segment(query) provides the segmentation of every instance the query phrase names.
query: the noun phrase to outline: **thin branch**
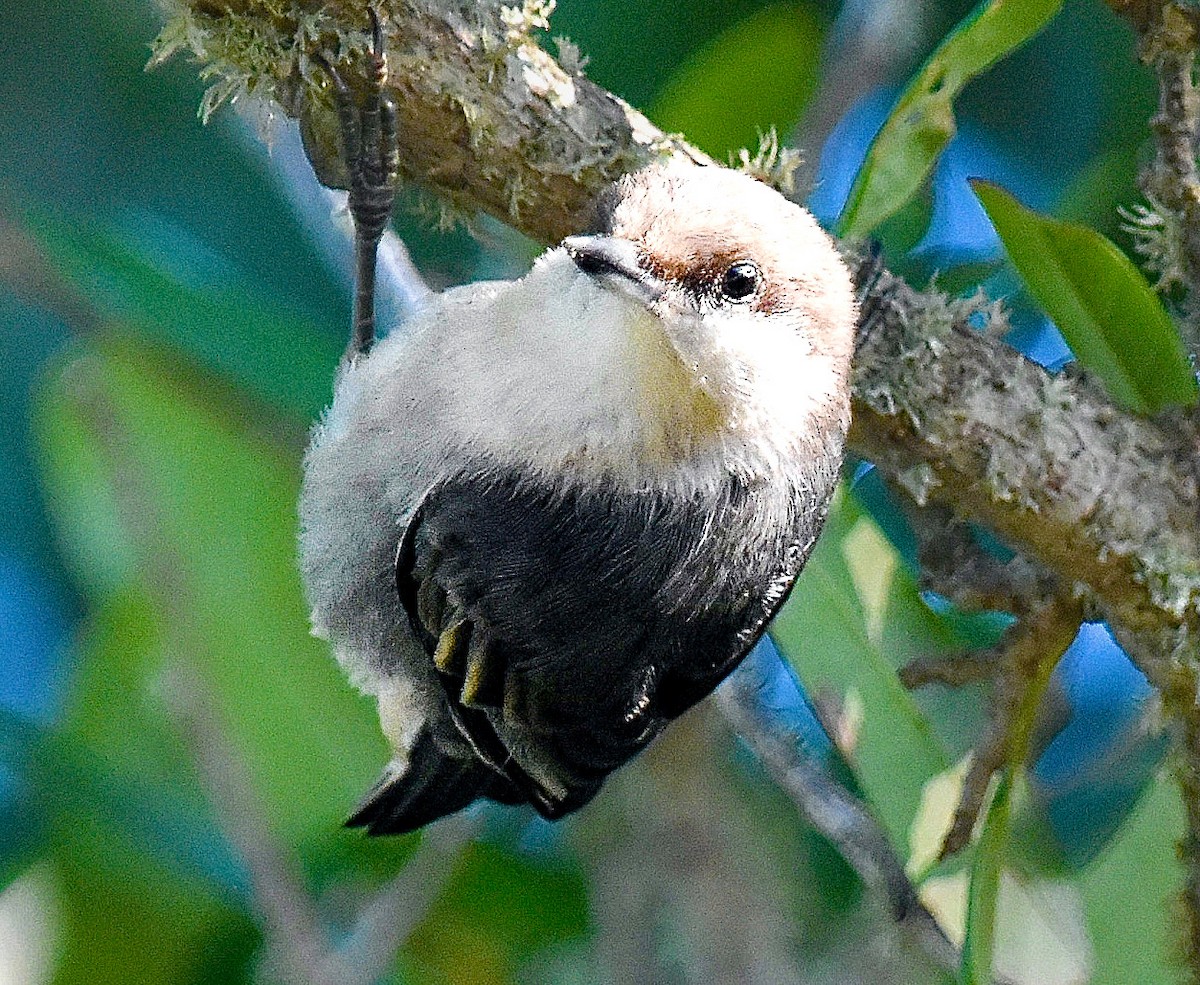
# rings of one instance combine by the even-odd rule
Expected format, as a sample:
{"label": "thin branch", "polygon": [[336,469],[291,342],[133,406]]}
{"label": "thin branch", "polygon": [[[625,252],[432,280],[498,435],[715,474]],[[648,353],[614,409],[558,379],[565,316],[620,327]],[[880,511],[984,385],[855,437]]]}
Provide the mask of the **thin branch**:
{"label": "thin branch", "polygon": [[181,573],[186,569],[169,553],[158,532],[165,528],[158,515],[155,498],[144,484],[133,453],[108,396],[94,376],[77,367],[71,378],[73,395],[91,423],[92,432],[110,461],[120,518],[162,612],[170,657],[167,673],[167,708],[192,750],[199,772],[226,834],[250,871],[254,901],[264,920],[264,941],[288,982],[298,985],[332,985],[342,977],[323,974],[330,948],[313,905],[285,850],[275,839],[257,801],[242,762],[225,737],[206,683],[195,668],[188,639],[191,619],[186,601],[189,595]]}
{"label": "thin branch", "polygon": [[794,135],[794,145],[806,155],[805,171],[810,183],[815,176],[817,155],[836,125],[859,100],[882,87],[894,85],[919,55],[929,16],[929,0],[867,0],[863,2],[842,4],[828,35],[822,54],[819,75],[822,82]]}
{"label": "thin branch", "polygon": [[179,655],[173,660],[166,683],[166,698],[176,724],[188,744],[207,793],[222,822],[220,826],[249,869],[255,906],[260,911],[269,964],[276,968],[284,981],[298,985],[332,985],[346,981],[346,970],[333,957],[331,946],[318,914],[291,859],[272,834],[243,762],[230,744],[204,682],[189,667],[186,659]]}
{"label": "thin branch", "polygon": [[159,532],[165,529],[110,400],[93,373],[78,365],[71,377],[73,395],[91,423],[92,433],[109,458],[121,522],[136,551],[146,579],[163,614],[168,654],[164,692],[169,713],[191,751],[203,785],[226,837],[245,863],[250,875],[253,901],[262,916],[265,950],[275,972],[290,985],[371,985],[387,970],[404,941],[431,907],[452,870],[452,857],[473,835],[479,824],[468,818],[449,818],[428,831],[419,851],[397,875],[367,899],[345,948],[335,948],[294,858],[274,834],[241,756],[230,740],[190,640],[191,595],[183,573],[187,568],[171,555]]}
{"label": "thin branch", "polygon": [[909,497],[897,494],[896,501],[902,507],[917,541],[921,588],[936,592],[966,610],[989,610],[1006,612],[1019,616],[1041,608],[1061,591],[1060,580],[1051,572],[1021,553],[1004,560],[982,547],[969,523],[955,516],[950,508],[940,502],[919,506]]}
{"label": "thin branch", "polygon": [[636,761],[610,778],[600,796],[566,828],[590,874],[591,905],[596,925],[593,946],[601,969],[597,980],[678,985],[700,981],[714,985],[770,985],[801,980],[794,944],[801,932],[792,906],[786,868],[766,846],[767,828],[729,774],[713,766],[728,755],[731,737],[712,704],[706,701],[679,720]]}
{"label": "thin branch", "polygon": [[882,828],[866,808],[813,759],[799,751],[795,736],[763,702],[752,675],[734,672],[716,692],[716,702],[737,733],[746,740],[777,783],[793,801],[801,815],[830,840],[865,883],[885,896],[897,922],[938,966],[953,972],[958,966],[958,952],[920,900]]}
{"label": "thin branch", "polygon": [[1027,702],[1027,695],[1032,687],[1041,688],[1048,672],[1043,673],[1047,661],[1057,662],[1075,637],[1082,619],[1082,608],[1077,600],[1065,597],[1053,600],[1014,628],[1001,651],[1003,672],[998,677],[992,699],[988,727],[977,741],[951,826],[943,842],[939,858],[944,859],[962,850],[969,842],[994,773],[1014,760],[1013,751],[1019,739],[1023,745],[1028,739],[1028,733],[1021,737],[1017,735],[1018,714]]}
{"label": "thin branch", "polygon": [[952,654],[945,656],[915,658],[899,669],[898,675],[902,685],[911,690],[938,683],[949,687],[960,687],[993,679],[1002,665],[1002,652],[999,647],[984,650]]}
{"label": "thin branch", "polygon": [[472,816],[460,815],[443,819],[425,830],[420,850],[405,864],[404,869],[376,892],[361,910],[346,945],[341,949],[340,963],[348,972],[336,985],[370,985],[379,980],[392,965],[400,948],[430,911],[453,874],[457,858],[465,846],[472,842],[482,826],[481,817],[477,814]]}

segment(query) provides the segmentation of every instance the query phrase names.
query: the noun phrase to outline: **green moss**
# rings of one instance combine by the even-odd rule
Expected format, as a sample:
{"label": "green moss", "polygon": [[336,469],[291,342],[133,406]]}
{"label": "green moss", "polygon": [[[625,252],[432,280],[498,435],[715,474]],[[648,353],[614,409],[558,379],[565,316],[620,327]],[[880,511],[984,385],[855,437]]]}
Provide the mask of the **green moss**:
{"label": "green moss", "polygon": [[296,106],[297,85],[311,77],[312,56],[317,52],[331,52],[338,60],[367,52],[370,42],[366,24],[350,26],[337,12],[323,8],[317,11],[305,10],[296,3],[279,0],[262,0],[241,9],[202,10],[199,3],[165,0],[166,23],[152,45],[152,55],[147,67],[151,69],[184,50],[198,63],[201,78],[212,82],[202,98],[199,113],[206,122],[222,104],[247,97],[273,99],[287,109]]}
{"label": "green moss", "polygon": [[736,162],[731,160],[732,165],[769,185],[787,197],[792,197],[796,190],[796,173],[803,161],[800,152],[794,148],[780,147],[777,130],[772,125],[766,133],[760,134],[758,148],[753,154],[746,148],[739,149]]}

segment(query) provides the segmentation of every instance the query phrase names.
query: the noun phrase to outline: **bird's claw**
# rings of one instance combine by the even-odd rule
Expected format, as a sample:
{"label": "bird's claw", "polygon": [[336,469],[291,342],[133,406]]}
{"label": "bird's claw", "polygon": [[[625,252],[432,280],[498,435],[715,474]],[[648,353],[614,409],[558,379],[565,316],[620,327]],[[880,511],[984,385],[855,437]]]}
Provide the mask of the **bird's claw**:
{"label": "bird's claw", "polygon": [[392,213],[398,173],[397,112],[394,100],[385,91],[388,75],[382,27],[376,9],[368,7],[373,43],[366,57],[365,92],[359,100],[332,60],[322,53],[315,57],[330,77],[339,124],[342,152],[349,178],[349,208],[355,230],[356,281],[354,323],[346,357],[351,358],[368,350],[375,337],[374,288],[378,245]]}

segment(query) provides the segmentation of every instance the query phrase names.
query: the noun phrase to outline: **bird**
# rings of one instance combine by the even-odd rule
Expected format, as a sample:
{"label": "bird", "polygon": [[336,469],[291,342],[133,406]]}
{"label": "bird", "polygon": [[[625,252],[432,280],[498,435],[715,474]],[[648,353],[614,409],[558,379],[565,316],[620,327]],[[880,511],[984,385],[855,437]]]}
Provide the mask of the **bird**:
{"label": "bird", "polygon": [[550,249],[518,280],[474,283],[431,296],[403,328],[376,340],[374,292],[376,251],[393,206],[398,164],[396,106],[388,93],[383,31],[377,11],[368,6],[372,38],[360,100],[327,54],[316,58],[331,80],[355,239],[356,292],[350,341],[336,376],[332,403],[313,429],[303,463],[298,553],[314,634],[326,638],[353,682],[373,696],[394,757],[346,823],[377,835],[408,833],[481,799],[530,806],[554,820],[588,804],[608,775],[647,746],[671,721],[710,693],[758,643],[814,547],[838,479],[850,414],[850,362],[859,314],[851,276],[832,241],[808,212],[747,173],[668,158],[620,178],[600,196],[591,226]]}
{"label": "bird", "polygon": [[858,311],[850,275],[834,244],[809,213],[745,172],[667,161],[624,176],[604,196],[591,227],[548,250],[518,280],[474,283],[437,294],[407,324],[343,363],[331,405],[313,430],[302,470],[300,557],[315,633],[327,638],[354,683],[377,699],[381,726],[395,755],[348,823],[374,834],[408,833],[484,797],[505,804],[530,804],[545,818],[556,819],[587,804],[610,773],[646,747],[668,723],[710,693],[756,643],[790,591],[820,532],[839,475],[850,412],[850,366]]}

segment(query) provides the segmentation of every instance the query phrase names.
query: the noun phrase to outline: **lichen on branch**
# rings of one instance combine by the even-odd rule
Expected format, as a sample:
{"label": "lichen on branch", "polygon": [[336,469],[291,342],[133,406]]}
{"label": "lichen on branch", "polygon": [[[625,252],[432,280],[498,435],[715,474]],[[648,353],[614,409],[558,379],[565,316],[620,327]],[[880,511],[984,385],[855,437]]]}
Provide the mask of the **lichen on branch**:
{"label": "lichen on branch", "polygon": [[[553,5],[545,0],[527,0],[522,7],[494,2],[423,3],[382,0],[376,4],[384,29],[391,90],[398,109],[402,174],[467,212],[486,211],[539,240],[554,241],[588,224],[597,193],[622,174],[663,156],[680,153],[701,162],[704,155],[655,128],[643,115],[585,78],[577,57],[566,68],[536,43]],[[201,108],[206,115],[224,100],[269,99],[288,116],[300,118],[310,158],[323,181],[336,187],[342,182],[329,80],[314,56],[320,54],[338,63],[352,86],[362,79],[356,68],[369,42],[366,4],[346,1],[318,4],[296,0],[163,0],[169,18],[156,43],[153,64],[183,49],[191,52],[212,84]]]}

